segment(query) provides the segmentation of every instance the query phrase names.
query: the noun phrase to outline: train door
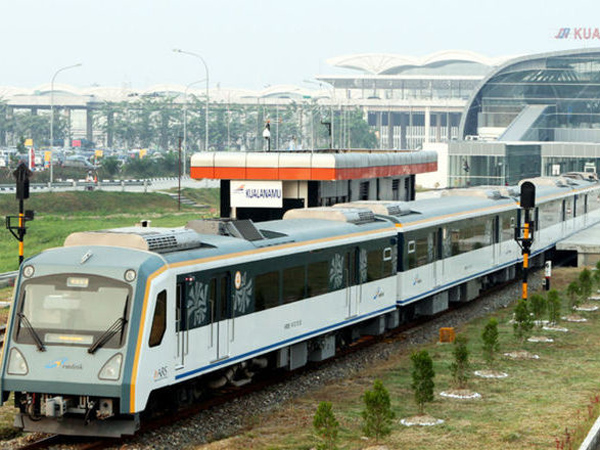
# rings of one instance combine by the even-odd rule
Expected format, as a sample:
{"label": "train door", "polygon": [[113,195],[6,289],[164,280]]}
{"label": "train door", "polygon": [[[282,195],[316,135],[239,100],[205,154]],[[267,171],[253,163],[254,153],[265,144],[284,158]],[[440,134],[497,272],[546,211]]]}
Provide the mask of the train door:
{"label": "train door", "polygon": [[[355,248],[348,251],[345,256],[345,269],[347,305],[348,309],[348,318],[356,316],[359,312],[359,304],[361,293],[361,281],[358,275],[358,268],[361,264],[360,257],[360,252],[358,248]],[[366,265],[367,261],[361,262]],[[362,257],[366,258],[366,254]]]}
{"label": "train door", "polygon": [[189,351],[189,333],[187,319],[187,309],[184,292],[184,283],[177,283],[176,288],[176,328],[177,352],[175,369],[179,370],[184,368],[186,357]]}
{"label": "train door", "polygon": [[437,266],[436,271],[436,286],[443,284],[447,274],[444,273],[444,243],[445,229],[441,227],[437,229],[437,244],[436,246],[437,260],[435,264]]}
{"label": "train door", "polygon": [[442,271],[441,244],[440,238],[441,236],[441,228],[432,231],[428,235],[428,260],[432,262],[433,268],[433,286],[437,286],[441,284]]}
{"label": "train door", "polygon": [[220,360],[229,357],[229,333],[231,325],[230,302],[230,277],[229,273],[222,273],[211,278],[209,284],[209,302],[211,306],[211,321],[210,325],[211,345],[213,360]]}
{"label": "train door", "polygon": [[493,265],[496,266],[499,261],[499,255],[501,255],[501,241],[500,237],[501,227],[501,221],[500,216],[496,215],[497,216],[493,216],[492,229],[492,251]]}

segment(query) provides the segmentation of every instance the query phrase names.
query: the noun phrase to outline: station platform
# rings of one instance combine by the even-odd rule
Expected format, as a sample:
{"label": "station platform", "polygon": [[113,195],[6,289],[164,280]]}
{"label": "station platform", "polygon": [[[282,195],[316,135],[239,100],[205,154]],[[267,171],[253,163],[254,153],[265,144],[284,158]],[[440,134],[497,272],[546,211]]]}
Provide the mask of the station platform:
{"label": "station platform", "polygon": [[594,226],[575,234],[564,240],[557,243],[555,248],[559,251],[577,251],[577,266],[594,266],[600,258],[600,223]]}

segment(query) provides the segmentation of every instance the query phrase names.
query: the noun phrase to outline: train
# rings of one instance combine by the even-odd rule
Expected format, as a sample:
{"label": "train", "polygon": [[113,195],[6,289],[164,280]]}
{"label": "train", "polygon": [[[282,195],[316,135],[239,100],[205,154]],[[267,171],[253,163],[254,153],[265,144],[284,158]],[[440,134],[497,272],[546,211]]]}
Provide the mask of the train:
{"label": "train", "polygon": [[[210,390],[247,384],[261,371],[291,370],[329,358],[364,335],[380,335],[418,317],[438,314],[457,302],[471,302],[483,290],[516,277],[523,255],[516,238],[524,220],[517,186],[449,190],[437,196],[409,201],[368,201],[286,211],[283,219],[263,222],[229,219],[194,220],[179,228],[157,228],[142,220],[138,226],[70,234],[62,247],[47,250],[23,261],[17,278],[1,358],[0,391],[3,404],[14,393],[15,426],[24,430],[83,436],[122,436],[136,433],[146,413],[166,408],[173,403],[196,403]],[[530,215],[534,225],[530,264],[542,265],[561,239],[600,222],[600,184],[593,180],[558,177],[529,179],[536,186],[536,204]]]}

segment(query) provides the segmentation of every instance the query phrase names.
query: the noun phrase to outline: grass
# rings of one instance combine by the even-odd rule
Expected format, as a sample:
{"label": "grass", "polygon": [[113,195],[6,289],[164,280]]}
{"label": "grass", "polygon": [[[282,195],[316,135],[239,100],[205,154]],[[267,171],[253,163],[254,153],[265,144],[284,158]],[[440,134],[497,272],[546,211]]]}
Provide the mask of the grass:
{"label": "grass", "polygon": [[[439,392],[452,387],[449,365],[452,361],[453,345],[432,343],[418,347],[425,348],[432,357],[436,374],[435,401],[426,406],[425,412],[446,422],[442,425],[431,427],[404,427],[399,420],[418,414],[410,386],[412,365],[409,357],[414,348],[400,351],[381,364],[340,383],[323,388],[303,398],[297,399],[272,415],[261,417],[257,425],[229,440],[198,447],[205,449],[241,448],[256,449],[268,448],[297,450],[315,447],[312,431],[312,420],[320,401],[331,401],[341,428],[340,449],[360,449],[376,444],[371,440],[365,440],[360,432],[361,424],[360,413],[363,408],[361,397],[365,390],[372,388],[374,379],[381,379],[390,393],[393,408],[397,418],[391,435],[381,442],[391,448],[440,450],[455,449],[556,448],[556,440],[565,441],[565,429],[577,443],[581,442],[597,415],[600,386],[597,375],[600,370],[600,361],[597,357],[600,345],[600,312],[583,313],[590,321],[586,323],[560,323],[570,329],[569,333],[547,332],[537,329],[532,334],[553,336],[555,343],[519,343],[514,337],[511,323],[512,307],[492,314],[499,320],[501,353],[523,349],[539,355],[540,360],[522,360],[498,359],[498,369],[509,373],[509,378],[496,380],[471,377],[468,388],[481,394],[483,398],[476,400],[452,400],[439,397]],[[472,370],[485,368],[481,347],[481,333],[490,316],[473,321],[456,331],[468,337]],[[554,269],[552,286],[562,291],[580,272],[576,269]],[[565,299],[563,311],[567,312]]]}
{"label": "grass", "polygon": [[[34,193],[25,202],[25,209],[33,209],[36,214],[34,221],[27,223],[27,233],[24,240],[24,250],[25,258],[36,254],[47,248],[61,246],[68,235],[73,232],[131,226],[143,219],[152,219],[152,226],[174,227],[183,225],[189,220],[201,218],[215,215],[218,209],[218,189],[186,189],[184,195],[209,207],[201,209],[183,206],[179,212],[177,202],[164,194],[152,193],[141,194],[135,193],[96,191],[90,192],[80,191],[45,193]],[[18,242],[4,226],[0,231],[0,273],[18,269]],[[0,215],[18,215],[18,203],[14,195],[0,195]]]}

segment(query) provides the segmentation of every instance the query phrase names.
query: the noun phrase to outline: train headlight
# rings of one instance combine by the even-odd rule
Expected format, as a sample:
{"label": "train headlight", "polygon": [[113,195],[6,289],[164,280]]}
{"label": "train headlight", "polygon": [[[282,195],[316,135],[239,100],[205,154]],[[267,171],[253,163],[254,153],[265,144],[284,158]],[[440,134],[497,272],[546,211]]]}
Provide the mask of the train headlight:
{"label": "train headlight", "polygon": [[118,353],[109,359],[104,365],[100,371],[98,375],[99,379],[105,380],[109,380],[114,381],[119,379],[120,375],[123,358],[122,354]]}
{"label": "train headlight", "polygon": [[7,373],[11,375],[26,375],[28,372],[28,366],[26,361],[22,353],[16,348],[12,348],[10,354],[8,364]]}
{"label": "train headlight", "polygon": [[23,276],[27,278],[28,278],[32,277],[35,272],[34,266],[28,265],[23,268]]}
{"label": "train headlight", "polygon": [[135,270],[131,269],[128,269],[124,274],[124,279],[128,282],[133,282],[136,278],[137,275]]}

